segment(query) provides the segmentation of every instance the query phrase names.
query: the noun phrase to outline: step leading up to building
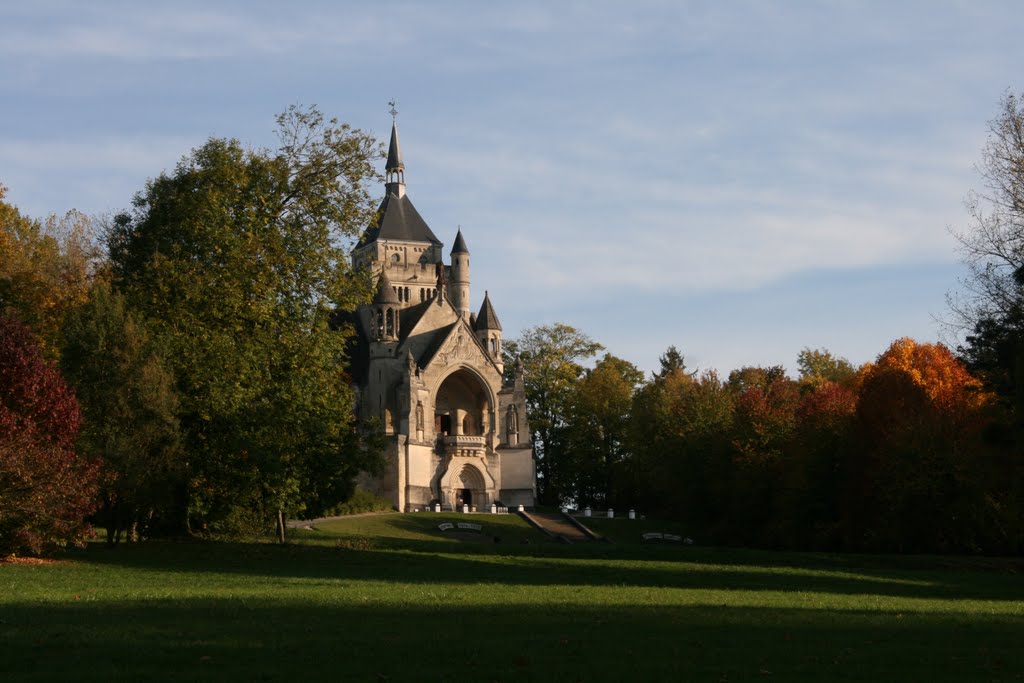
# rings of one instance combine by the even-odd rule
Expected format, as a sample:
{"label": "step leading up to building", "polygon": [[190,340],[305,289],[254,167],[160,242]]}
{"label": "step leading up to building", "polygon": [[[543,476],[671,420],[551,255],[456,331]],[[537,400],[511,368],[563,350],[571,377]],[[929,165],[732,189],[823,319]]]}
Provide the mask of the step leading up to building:
{"label": "step leading up to building", "polygon": [[529,523],[547,533],[550,537],[570,543],[580,543],[595,540],[594,534],[588,534],[580,525],[561,513],[531,512],[522,512],[521,514]]}

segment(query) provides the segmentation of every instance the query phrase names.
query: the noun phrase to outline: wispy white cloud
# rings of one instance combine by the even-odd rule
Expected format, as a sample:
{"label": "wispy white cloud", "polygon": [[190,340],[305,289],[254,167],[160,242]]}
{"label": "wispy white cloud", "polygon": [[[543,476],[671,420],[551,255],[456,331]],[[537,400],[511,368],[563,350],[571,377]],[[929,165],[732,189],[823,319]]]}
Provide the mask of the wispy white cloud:
{"label": "wispy white cloud", "polygon": [[437,233],[448,241],[461,223],[474,253],[474,277],[500,301],[523,296],[535,318],[578,311],[598,337],[618,335],[588,304],[628,290],[642,309],[651,292],[693,297],[768,294],[808,272],[850,273],[951,262],[956,257],[945,228],[963,220],[962,197],[976,179],[971,171],[1000,91],[1018,87],[1024,48],[1017,34],[1023,14],[1017,4],[908,2],[724,3],[711,1],[447,3],[222,2],[138,3],[41,1],[0,7],[0,87],[6,127],[0,134],[0,170],[13,198],[37,212],[75,206],[89,210],[125,206],[135,190],[213,132],[240,137],[256,145],[272,145],[270,116],[294,100],[312,101],[362,127],[386,131],[385,100],[399,97],[410,195]]}
{"label": "wispy white cloud", "polygon": [[111,5],[91,3],[71,11],[46,11],[45,7],[37,14],[23,13],[18,21],[0,25],[0,53],[51,60],[70,57],[140,60],[163,59],[198,60],[259,54],[281,55],[320,46],[369,45],[385,26],[372,16],[311,11],[287,11],[280,7],[271,12],[255,10],[245,3],[230,8],[202,3],[155,7],[140,3]]}
{"label": "wispy white cloud", "polygon": [[154,175],[158,174],[161,168],[169,169],[192,147],[202,140],[180,136],[138,136],[134,137],[114,136],[105,136],[97,139],[61,140],[17,140],[0,138],[0,166],[7,168],[16,167],[36,171],[88,172],[119,171],[139,171]]}

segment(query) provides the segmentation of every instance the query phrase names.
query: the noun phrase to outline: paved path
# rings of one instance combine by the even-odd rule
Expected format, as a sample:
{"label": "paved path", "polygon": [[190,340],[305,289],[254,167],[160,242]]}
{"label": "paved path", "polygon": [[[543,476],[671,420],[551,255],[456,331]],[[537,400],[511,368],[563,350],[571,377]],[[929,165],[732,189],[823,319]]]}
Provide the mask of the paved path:
{"label": "paved path", "polygon": [[529,512],[528,514],[529,518],[554,536],[562,538],[571,543],[589,542],[593,539],[572,523],[562,513]]}
{"label": "paved path", "polygon": [[358,517],[400,514],[392,510],[383,512],[370,512],[336,516],[324,517],[308,520],[293,520],[289,519],[286,523],[287,528],[299,528],[314,527],[319,523]]}

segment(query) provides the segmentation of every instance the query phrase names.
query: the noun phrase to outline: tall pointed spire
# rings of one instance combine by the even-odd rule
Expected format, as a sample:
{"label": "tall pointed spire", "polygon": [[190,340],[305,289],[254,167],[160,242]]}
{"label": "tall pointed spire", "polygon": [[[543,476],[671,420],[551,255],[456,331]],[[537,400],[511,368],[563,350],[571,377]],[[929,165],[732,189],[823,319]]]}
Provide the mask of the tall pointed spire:
{"label": "tall pointed spire", "polygon": [[404,167],[400,150],[397,126],[397,111],[393,98],[389,103],[393,121],[386,166],[386,191],[401,197],[405,194]]}
{"label": "tall pointed spire", "polygon": [[394,172],[400,172],[404,171],[404,164],[401,157],[397,128],[397,123],[393,122],[386,168],[389,173]]}

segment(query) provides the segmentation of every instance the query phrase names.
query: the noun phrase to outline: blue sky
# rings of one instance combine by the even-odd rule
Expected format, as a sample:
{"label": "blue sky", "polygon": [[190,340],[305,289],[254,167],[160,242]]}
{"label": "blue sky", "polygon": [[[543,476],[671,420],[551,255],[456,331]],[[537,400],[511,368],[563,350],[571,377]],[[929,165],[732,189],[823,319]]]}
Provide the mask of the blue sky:
{"label": "blue sky", "polygon": [[386,139],[390,124],[387,101],[396,97],[409,195],[434,231],[449,244],[460,224],[473,256],[474,305],[488,289],[508,337],[528,326],[559,321],[578,326],[616,354],[650,371],[670,343],[682,350],[691,368],[728,370],[747,364],[783,364],[792,371],[801,347],[825,347],[858,363],[872,359],[900,335],[930,341],[942,338],[946,295],[962,272],[950,230],[966,226],[965,194],[980,185],[974,166],[1003,92],[1022,89],[1024,7],[1015,2],[388,2],[37,2],[0,4],[0,182],[10,187],[7,199],[32,216],[75,209],[97,214],[126,208],[134,192],[210,136],[234,137],[254,146],[273,145],[273,117],[292,103],[308,104]]}

